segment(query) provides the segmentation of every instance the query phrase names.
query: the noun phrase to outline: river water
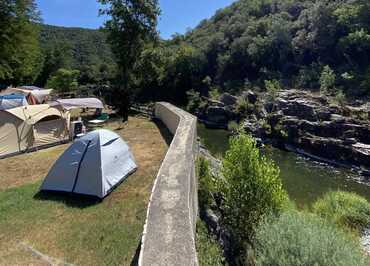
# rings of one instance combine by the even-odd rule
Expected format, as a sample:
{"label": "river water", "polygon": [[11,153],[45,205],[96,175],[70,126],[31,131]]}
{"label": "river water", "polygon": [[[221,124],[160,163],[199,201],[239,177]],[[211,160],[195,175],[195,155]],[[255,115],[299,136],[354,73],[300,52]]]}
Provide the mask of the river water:
{"label": "river water", "polygon": [[[370,201],[370,185],[362,184],[354,180],[361,178],[358,174],[347,169],[334,167],[305,158],[292,152],[285,151],[272,147],[266,146],[262,151],[267,157],[273,159],[280,169],[280,176],[284,186],[292,200],[294,200],[299,207],[308,207],[318,198],[327,192],[333,190],[340,190],[354,192],[365,197]],[[228,148],[229,131],[223,130],[208,129],[202,124],[198,124],[198,134],[202,142],[215,157],[221,157]]]}

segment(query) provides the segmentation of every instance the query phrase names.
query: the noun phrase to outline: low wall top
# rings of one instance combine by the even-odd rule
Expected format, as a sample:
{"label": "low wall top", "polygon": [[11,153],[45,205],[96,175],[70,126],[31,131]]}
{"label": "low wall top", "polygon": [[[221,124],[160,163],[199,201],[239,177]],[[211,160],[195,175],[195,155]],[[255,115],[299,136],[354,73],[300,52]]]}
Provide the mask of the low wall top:
{"label": "low wall top", "polygon": [[155,112],[156,117],[161,120],[174,135],[172,142],[159,171],[153,188],[147,214],[147,218],[144,229],[139,260],[139,265],[198,265],[195,244],[195,234],[197,214],[198,209],[197,202],[197,183],[195,171],[195,157],[197,149],[197,144],[196,117],[168,103],[156,103]]}

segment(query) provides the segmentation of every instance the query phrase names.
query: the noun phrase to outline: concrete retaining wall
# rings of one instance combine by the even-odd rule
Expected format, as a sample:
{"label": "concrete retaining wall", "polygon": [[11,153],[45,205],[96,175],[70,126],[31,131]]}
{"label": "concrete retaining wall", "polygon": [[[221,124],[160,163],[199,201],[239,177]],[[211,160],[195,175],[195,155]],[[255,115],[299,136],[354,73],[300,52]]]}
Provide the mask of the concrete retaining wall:
{"label": "concrete retaining wall", "polygon": [[195,157],[198,149],[197,142],[196,117],[168,103],[156,103],[155,112],[156,117],[162,121],[174,135],[174,137],[164,160],[158,173],[152,192],[147,214],[147,219],[144,228],[139,259],[139,266],[170,265],[198,265],[195,244],[195,233],[198,210],[197,187],[197,181],[195,171]]}

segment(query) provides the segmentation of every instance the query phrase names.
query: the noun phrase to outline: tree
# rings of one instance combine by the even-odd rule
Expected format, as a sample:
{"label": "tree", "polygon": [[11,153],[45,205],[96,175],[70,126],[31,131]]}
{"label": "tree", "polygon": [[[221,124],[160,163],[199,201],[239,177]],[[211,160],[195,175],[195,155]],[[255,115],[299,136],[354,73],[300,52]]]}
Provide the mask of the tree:
{"label": "tree", "polygon": [[240,255],[244,253],[248,244],[253,243],[255,229],[266,215],[273,213],[277,214],[283,207],[287,199],[287,195],[282,186],[281,180],[279,177],[279,168],[271,161],[261,154],[259,150],[256,146],[256,142],[252,137],[242,132],[237,136],[230,139],[230,148],[227,152],[222,162],[222,178],[219,179],[219,191],[221,192],[223,200],[221,206],[224,216],[224,221],[233,234],[235,242],[236,255]]}
{"label": "tree", "polygon": [[320,81],[320,89],[322,93],[327,93],[329,89],[335,88],[334,87],[336,79],[336,76],[333,70],[332,70],[329,65],[325,66],[321,74]]}
{"label": "tree", "polygon": [[63,43],[59,42],[49,46],[43,49],[44,63],[41,71],[36,80],[36,84],[40,86],[45,86],[48,79],[51,75],[61,68],[70,68],[72,59],[71,51],[71,47]]}
{"label": "tree", "polygon": [[34,0],[20,0],[16,1],[12,0],[2,0],[0,3],[0,62],[0,83],[7,85],[13,84],[16,85],[22,83],[30,83],[34,81],[41,69],[42,63],[42,57],[40,51],[38,39],[38,26],[35,24],[40,21],[39,15]]}
{"label": "tree", "polygon": [[157,0],[98,0],[104,5],[110,6],[100,12],[111,17],[105,24],[105,27],[108,32],[108,40],[112,46],[112,50],[115,55],[119,70],[118,77],[118,84],[116,90],[115,105],[126,121],[129,108],[134,93],[131,86],[133,82],[133,72],[134,66],[144,48],[145,43],[152,41],[157,37],[156,27],[157,25],[157,18],[160,13]]}
{"label": "tree", "polygon": [[62,93],[70,92],[78,87],[78,84],[77,79],[79,75],[80,72],[77,70],[64,69],[62,68],[57,71],[48,79],[47,83],[47,87],[53,89],[54,89],[59,92]]}
{"label": "tree", "polygon": [[187,91],[193,88],[199,88],[202,86],[202,82],[203,78],[201,74],[203,65],[203,55],[197,50],[191,46],[187,45],[181,45],[171,53],[172,55],[167,65],[166,70],[167,75],[166,78],[166,84],[167,88],[170,92],[170,96],[167,96],[169,100],[177,103],[182,105],[187,102]]}

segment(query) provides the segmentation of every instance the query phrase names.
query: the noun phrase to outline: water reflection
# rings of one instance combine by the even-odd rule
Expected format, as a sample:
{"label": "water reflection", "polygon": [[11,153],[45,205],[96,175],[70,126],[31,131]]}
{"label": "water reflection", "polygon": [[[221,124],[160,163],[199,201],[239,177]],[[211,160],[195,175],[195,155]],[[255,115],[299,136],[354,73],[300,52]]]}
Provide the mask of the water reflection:
{"label": "water reflection", "polygon": [[[334,167],[322,163],[316,162],[291,152],[284,151],[271,147],[265,147],[262,151],[267,157],[272,159],[280,168],[282,181],[286,190],[288,191],[290,198],[296,202],[298,206],[302,206],[310,204],[325,193],[331,190],[341,190],[355,192],[365,197],[370,201],[370,186],[357,182],[353,179],[362,179],[359,175],[347,169]],[[218,157],[222,156],[228,148],[228,142],[229,132],[222,130],[215,130],[207,129],[203,124],[198,124],[198,134],[201,138],[204,145],[209,149],[211,153]]]}

